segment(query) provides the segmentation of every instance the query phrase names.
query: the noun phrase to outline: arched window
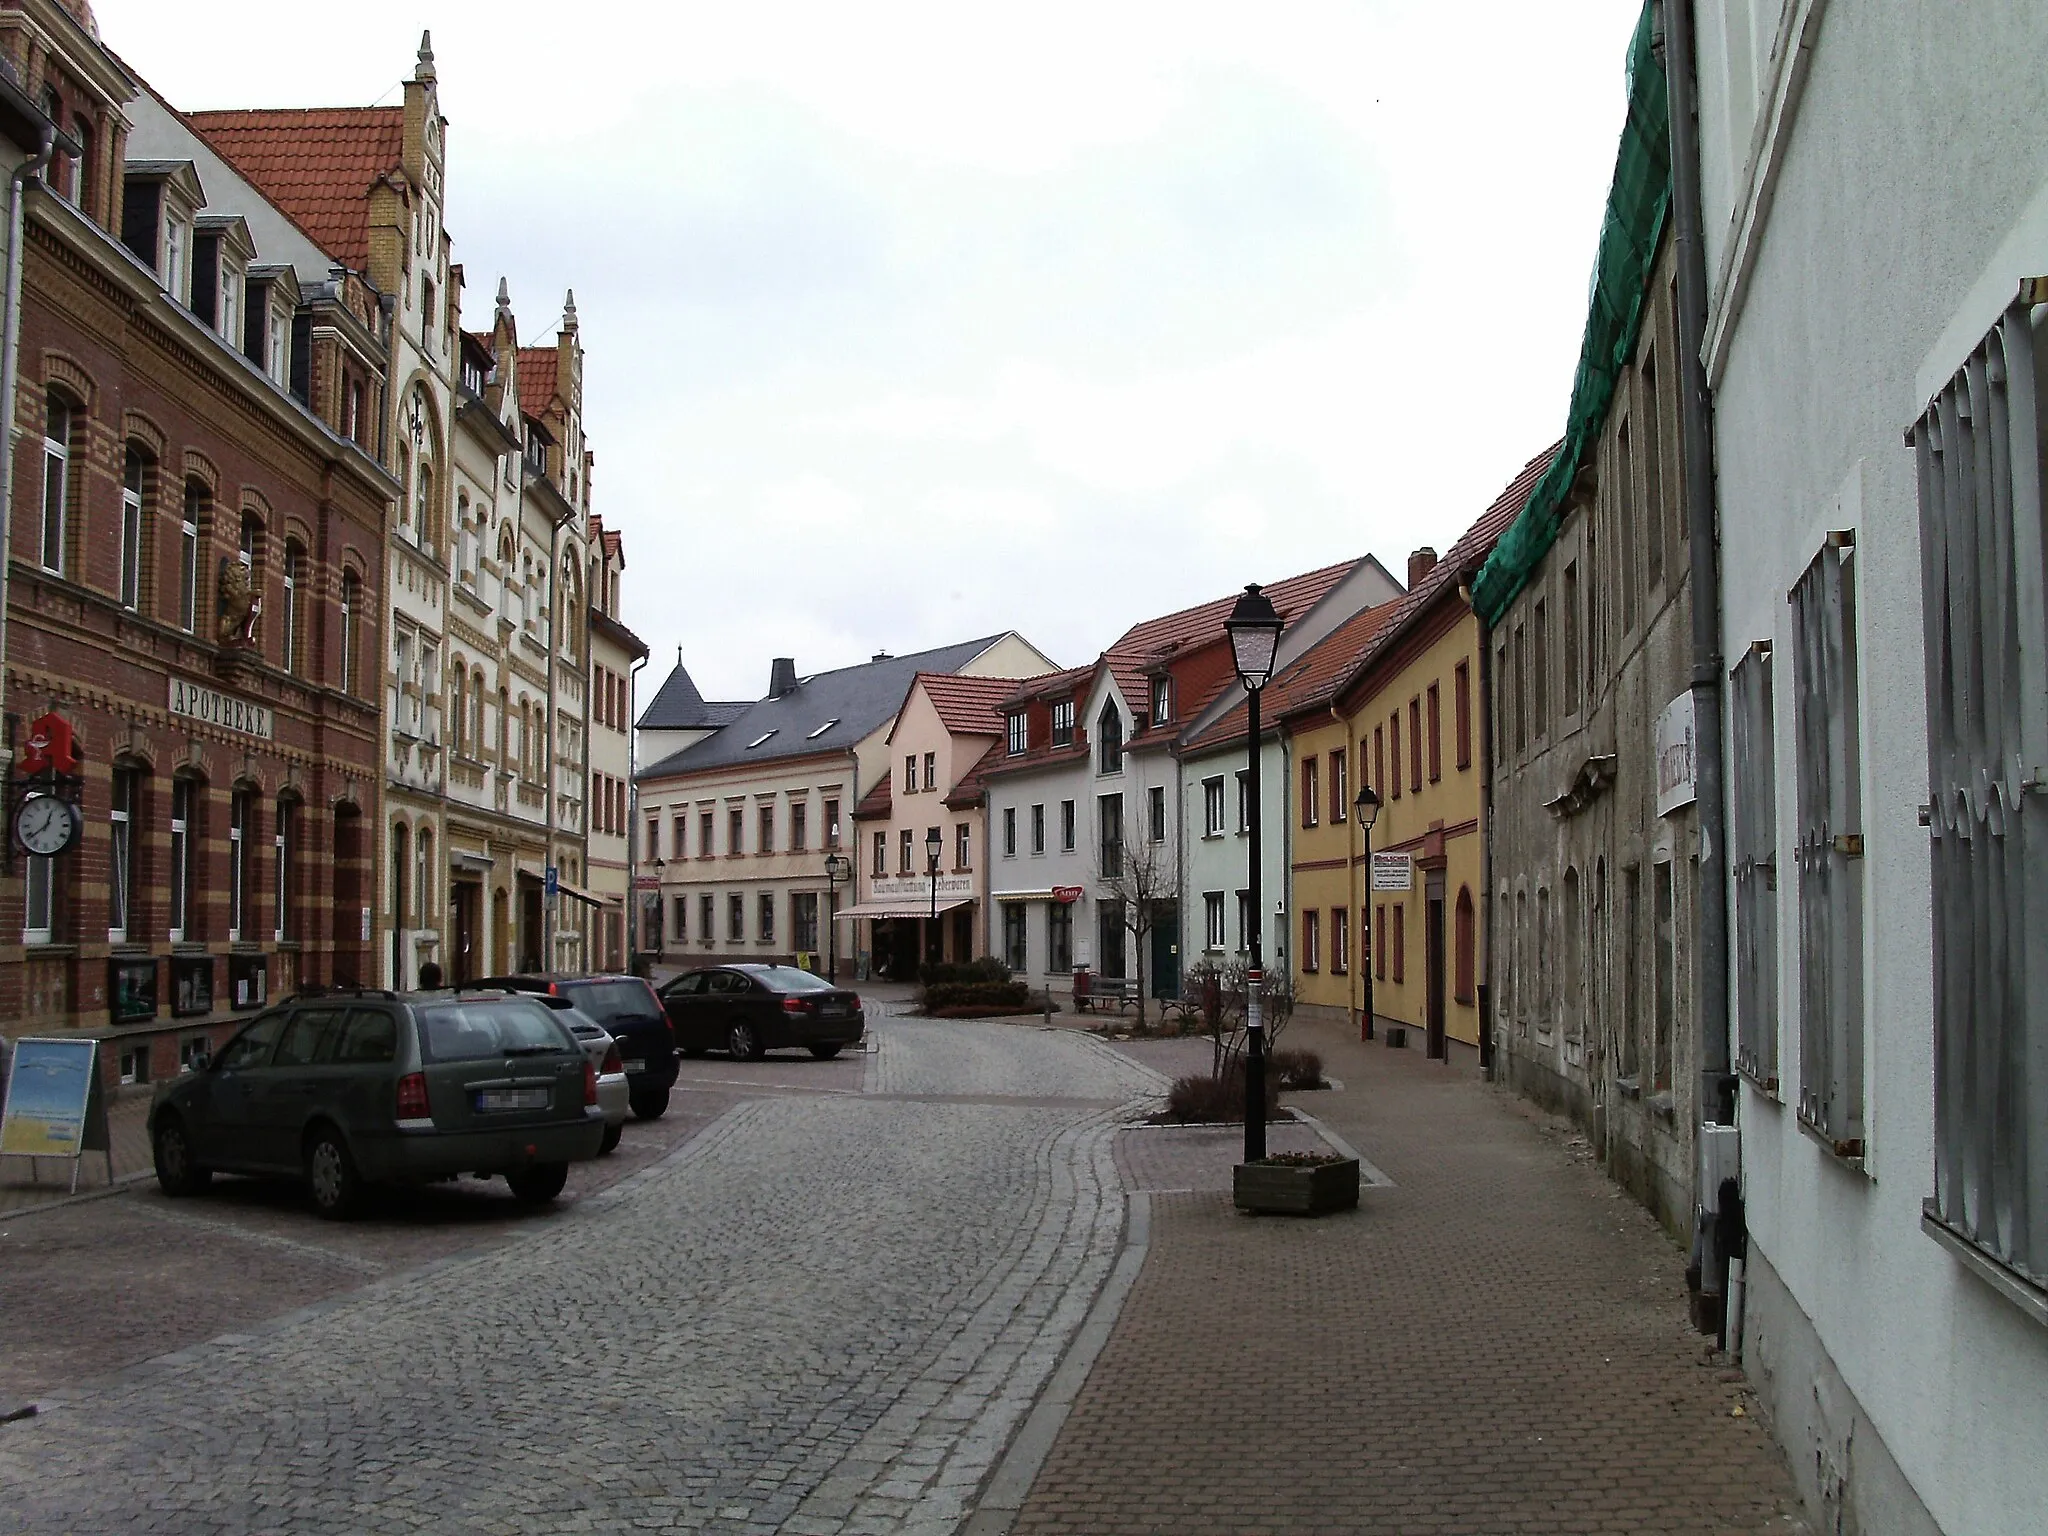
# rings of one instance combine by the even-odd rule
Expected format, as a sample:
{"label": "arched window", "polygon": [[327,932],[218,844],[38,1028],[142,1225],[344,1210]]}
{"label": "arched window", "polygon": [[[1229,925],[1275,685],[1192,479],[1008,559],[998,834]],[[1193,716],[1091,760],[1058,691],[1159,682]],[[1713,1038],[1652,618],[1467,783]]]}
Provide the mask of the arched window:
{"label": "arched window", "polygon": [[1098,752],[1098,772],[1104,774],[1119,773],[1122,767],[1123,739],[1121,715],[1113,699],[1105,702],[1098,720],[1097,730]]}
{"label": "arched window", "polygon": [[[407,920],[412,915],[407,901],[411,887],[409,850],[410,846],[409,829],[403,821],[393,822],[391,837],[390,871],[392,879],[391,901],[394,929],[405,930],[415,925]],[[403,985],[403,977],[400,973],[397,984]]]}
{"label": "arched window", "polygon": [[452,671],[449,717],[449,726],[452,751],[458,755],[463,754],[465,749],[465,729],[467,722],[466,700],[467,674],[458,656]]}
{"label": "arched window", "polygon": [[476,572],[476,543],[475,532],[471,525],[470,506],[467,491],[460,491],[458,495],[456,514],[456,549],[458,573],[462,579],[474,583]]}
{"label": "arched window", "polygon": [[339,620],[339,685],[344,692],[353,693],[357,684],[358,618],[360,611],[360,582],[352,570],[342,574]]}
{"label": "arched window", "polygon": [[297,937],[293,911],[292,883],[295,860],[296,817],[297,803],[292,799],[280,797],[275,806],[276,816],[273,840],[274,866],[274,940],[280,944]]}
{"label": "arched window", "polygon": [[242,942],[249,914],[247,908],[251,892],[250,869],[250,846],[255,836],[254,792],[250,788],[237,786],[230,794],[228,938],[230,942]]}
{"label": "arched window", "polygon": [[253,513],[245,511],[241,520],[237,559],[242,569],[252,577],[260,562],[263,540],[262,520]]}
{"label": "arched window", "polygon": [[511,710],[508,688],[501,685],[498,694],[498,726],[497,759],[501,773],[509,773],[512,768],[510,749]]}
{"label": "arched window", "polygon": [[533,710],[530,701],[522,697],[520,708],[520,741],[519,759],[522,774],[530,779],[534,777],[533,766],[535,758]]}
{"label": "arched window", "polygon": [[471,710],[468,737],[471,755],[480,759],[484,756],[486,745],[485,722],[485,680],[482,672],[479,668],[472,673],[469,706]]}
{"label": "arched window", "polygon": [[169,859],[169,911],[168,938],[171,943],[195,942],[202,937],[199,913],[193,895],[198,850],[203,833],[203,782],[183,775],[172,782]]}
{"label": "arched window", "polygon": [[91,125],[81,116],[73,119],[72,134],[80,146],[78,155],[69,159],[66,168],[66,196],[76,206],[84,208],[90,198],[94,137]]}
{"label": "arched window", "polygon": [[1460,886],[1454,910],[1454,998],[1461,1004],[1471,1005],[1475,1002],[1476,936],[1475,908],[1469,888]]}
{"label": "arched window", "polygon": [[148,543],[145,534],[145,498],[151,465],[145,453],[132,442],[125,451],[122,499],[120,587],[119,600],[124,607],[134,611],[140,607],[144,559]]}
{"label": "arched window", "polygon": [[188,633],[195,632],[199,604],[200,552],[209,499],[208,489],[201,481],[187,481],[184,493],[180,529],[180,560],[178,602],[178,625]]}
{"label": "arched window", "polygon": [[1557,954],[1552,893],[1547,884],[1538,887],[1536,902],[1536,927],[1531,957],[1538,1032],[1547,1036],[1554,1026],[1556,1010],[1555,971],[1549,961]]}
{"label": "arched window", "polygon": [[43,444],[43,471],[40,563],[45,570],[58,574],[64,573],[74,406],[63,396],[53,391],[46,396],[46,420]]}
{"label": "arched window", "polygon": [[434,475],[432,466],[423,453],[418,465],[415,481],[415,518],[422,550],[431,557],[436,553],[438,528],[434,513]]}
{"label": "arched window", "polygon": [[282,570],[281,663],[285,671],[295,673],[299,668],[302,649],[300,630],[300,589],[304,574],[304,550],[295,540],[287,540]]}
{"label": "arched window", "polygon": [[414,893],[415,925],[423,929],[433,926],[434,904],[434,839],[430,829],[423,827],[417,831],[415,842]]}
{"label": "arched window", "polygon": [[137,858],[143,846],[139,825],[143,798],[144,770],[133,761],[118,761],[113,765],[109,805],[110,836],[108,874],[108,938],[111,943],[127,942],[131,928],[139,932],[143,918],[135,894],[139,884]]}
{"label": "arched window", "polygon": [[401,528],[413,529],[413,508],[409,492],[412,481],[412,455],[402,444],[398,450],[398,483],[401,489],[399,499],[399,523]]}
{"label": "arched window", "polygon": [[1580,876],[1576,868],[1567,868],[1563,879],[1559,920],[1562,925],[1563,974],[1561,1012],[1567,1040],[1576,1045],[1583,1043],[1585,1015],[1583,990],[1582,941],[1584,914],[1581,908]]}

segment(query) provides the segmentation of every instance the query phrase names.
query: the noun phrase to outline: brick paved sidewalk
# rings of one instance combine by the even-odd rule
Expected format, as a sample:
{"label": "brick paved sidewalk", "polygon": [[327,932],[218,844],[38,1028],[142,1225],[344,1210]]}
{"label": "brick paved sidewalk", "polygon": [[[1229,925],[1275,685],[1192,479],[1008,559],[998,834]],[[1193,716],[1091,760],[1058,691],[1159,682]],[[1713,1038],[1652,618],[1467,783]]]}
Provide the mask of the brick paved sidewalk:
{"label": "brick paved sidewalk", "polygon": [[1149,1257],[1013,1528],[1017,1531],[1241,1536],[1254,1532],[1403,1533],[1802,1532],[1789,1475],[1736,1371],[1712,1360],[1685,1320],[1682,1257],[1649,1218],[1571,1149],[1570,1138],[1472,1074],[1297,1021],[1286,1043],[1318,1049],[1344,1090],[1292,1096],[1396,1181],[1364,1193],[1361,1211],[1314,1221],[1239,1216],[1221,1192],[1153,1195]]}

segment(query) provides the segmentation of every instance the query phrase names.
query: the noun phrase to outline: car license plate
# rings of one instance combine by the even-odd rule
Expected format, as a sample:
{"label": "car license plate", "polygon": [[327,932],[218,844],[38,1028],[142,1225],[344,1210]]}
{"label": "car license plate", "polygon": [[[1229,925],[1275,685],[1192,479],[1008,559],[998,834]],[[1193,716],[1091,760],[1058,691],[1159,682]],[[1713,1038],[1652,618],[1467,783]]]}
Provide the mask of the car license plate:
{"label": "car license plate", "polygon": [[844,1004],[826,1004],[821,1010],[821,1015],[827,1017],[840,1017],[845,1015],[847,1010]]}
{"label": "car license plate", "polygon": [[521,1088],[506,1090],[484,1090],[477,1093],[477,1107],[480,1112],[488,1112],[547,1108],[552,1094],[547,1088]]}
{"label": "car license plate", "polygon": [[624,1060],[623,1067],[624,1072],[628,1074],[638,1074],[644,1072],[646,1063],[640,1059]]}

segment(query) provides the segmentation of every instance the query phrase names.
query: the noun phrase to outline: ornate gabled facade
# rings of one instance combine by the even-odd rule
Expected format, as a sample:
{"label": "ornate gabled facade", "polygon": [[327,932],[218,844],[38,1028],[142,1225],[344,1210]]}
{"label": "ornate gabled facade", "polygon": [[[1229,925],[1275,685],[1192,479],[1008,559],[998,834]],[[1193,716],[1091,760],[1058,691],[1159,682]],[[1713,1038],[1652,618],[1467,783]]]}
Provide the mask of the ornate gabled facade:
{"label": "ornate gabled facade", "polygon": [[629,967],[628,894],[635,876],[631,839],[632,711],[633,673],[648,657],[648,647],[621,620],[619,607],[625,562],[623,536],[592,513],[588,525],[589,569],[585,595],[589,626],[589,676],[586,870],[588,890],[600,900],[594,914],[595,936],[587,948],[593,968],[619,970]]}

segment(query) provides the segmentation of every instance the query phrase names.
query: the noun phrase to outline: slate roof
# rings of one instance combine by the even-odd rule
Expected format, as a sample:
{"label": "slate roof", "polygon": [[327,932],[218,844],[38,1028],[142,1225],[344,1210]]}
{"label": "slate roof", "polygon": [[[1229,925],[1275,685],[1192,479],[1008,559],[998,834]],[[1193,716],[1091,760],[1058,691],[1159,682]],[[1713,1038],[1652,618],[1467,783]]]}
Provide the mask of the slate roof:
{"label": "slate roof", "polygon": [[[1262,695],[1262,729],[1317,708],[1326,708],[1374,639],[1393,619],[1404,601],[1404,597],[1360,612],[1339,625],[1276,676]],[[1242,699],[1183,746],[1191,750],[1204,750],[1244,738],[1248,707]]]}
{"label": "slate roof", "polygon": [[698,729],[722,727],[752,706],[746,702],[706,702],[679,659],[677,664],[635,724],[640,729]]}
{"label": "slate roof", "polygon": [[791,692],[748,705],[716,734],[679,751],[641,771],[641,780],[745,763],[851,749],[894,715],[919,672],[955,673],[1003,638],[1001,633],[901,657],[889,657],[803,678]]}
{"label": "slate roof", "polygon": [[185,113],[186,121],[268,199],[279,206],[322,247],[355,271],[366,271],[369,260],[369,195],[376,182],[388,176],[402,181],[403,107],[224,110]]}
{"label": "slate roof", "polygon": [[556,395],[560,354],[555,347],[522,347],[517,350],[518,391],[521,410],[528,414],[537,416],[543,413]]}

